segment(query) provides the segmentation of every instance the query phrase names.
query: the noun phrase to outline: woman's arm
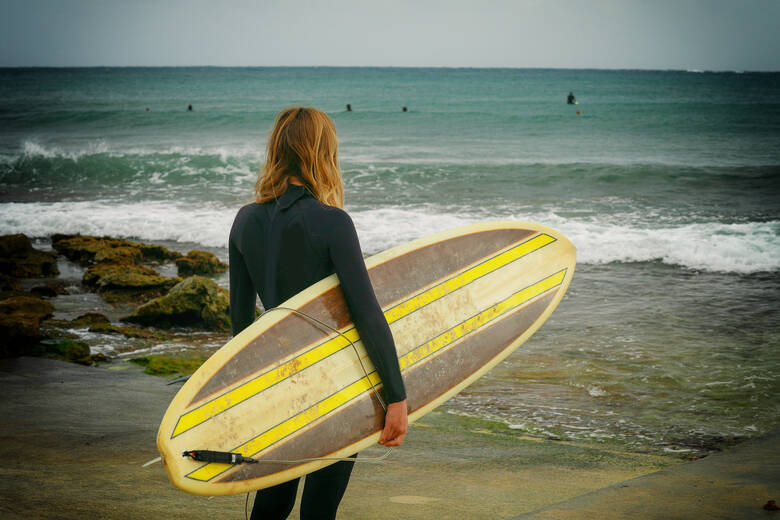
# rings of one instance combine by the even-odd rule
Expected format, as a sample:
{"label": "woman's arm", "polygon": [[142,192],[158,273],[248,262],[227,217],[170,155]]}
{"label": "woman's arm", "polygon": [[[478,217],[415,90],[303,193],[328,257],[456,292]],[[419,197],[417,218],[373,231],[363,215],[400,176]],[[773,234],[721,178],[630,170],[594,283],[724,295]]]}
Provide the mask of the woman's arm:
{"label": "woman's arm", "polygon": [[232,335],[236,335],[253,323],[255,316],[256,293],[245,260],[236,243],[238,239],[238,226],[234,223],[229,242],[229,269],[230,291],[230,312]]}
{"label": "woman's arm", "polygon": [[353,222],[345,212],[333,209],[329,216],[333,221],[327,223],[326,229],[329,252],[337,275],[352,319],[382,381],[387,408],[384,427],[378,443],[387,446],[398,446],[403,442],[408,426],[407,408],[405,388],[397,358],[393,337],[386,319],[378,303],[368,275]]}
{"label": "woman's arm", "polygon": [[378,303],[366,269],[355,228],[349,216],[341,210],[331,210],[327,228],[329,253],[341,286],[351,317],[366,348],[382,380],[386,402],[392,403],[406,399],[405,389],[399,366],[393,338],[385,317]]}

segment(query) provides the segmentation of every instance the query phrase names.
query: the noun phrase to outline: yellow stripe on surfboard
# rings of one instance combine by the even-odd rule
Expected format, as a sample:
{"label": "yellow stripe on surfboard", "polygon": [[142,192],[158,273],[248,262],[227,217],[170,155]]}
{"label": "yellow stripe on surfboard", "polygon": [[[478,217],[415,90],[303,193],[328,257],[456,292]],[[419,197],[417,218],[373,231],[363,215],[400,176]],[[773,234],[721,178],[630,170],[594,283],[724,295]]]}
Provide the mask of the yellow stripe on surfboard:
{"label": "yellow stripe on surfboard", "polygon": [[[248,458],[250,454],[256,453],[300,429],[317,419],[327,414],[363,393],[368,391],[380,384],[380,379],[376,371],[368,375],[293,417],[272,428],[236,449],[232,452],[245,454]],[[209,463],[188,474],[187,477],[205,482],[233,466],[229,464]]]}
{"label": "yellow stripe on surfboard", "polygon": [[[398,359],[402,369],[418,363],[492,321],[511,310],[562,284],[567,270],[564,269],[539,281],[459,324]],[[231,451],[247,457],[251,457],[287,436],[292,434],[364,393],[377,388],[381,381],[378,375],[375,371],[292,417]],[[233,466],[229,464],[207,463],[186,476],[191,479],[207,482]]]}
{"label": "yellow stripe on surfboard", "polygon": [[566,270],[564,269],[518,292],[506,299],[472,317],[411,351],[398,359],[401,370],[418,362],[484,325],[510,310],[547,291],[561,284],[565,276]]}
{"label": "yellow stripe on surfboard", "polygon": [[[304,353],[274,369],[263,374],[184,414],[178,420],[171,437],[171,439],[193,428],[215,416],[258,394],[268,388],[318,362],[359,340],[358,334],[354,327]],[[477,265],[470,269],[388,309],[384,314],[388,323],[392,323],[433,302],[506,265],[555,241],[550,235],[542,233],[516,246]]]}

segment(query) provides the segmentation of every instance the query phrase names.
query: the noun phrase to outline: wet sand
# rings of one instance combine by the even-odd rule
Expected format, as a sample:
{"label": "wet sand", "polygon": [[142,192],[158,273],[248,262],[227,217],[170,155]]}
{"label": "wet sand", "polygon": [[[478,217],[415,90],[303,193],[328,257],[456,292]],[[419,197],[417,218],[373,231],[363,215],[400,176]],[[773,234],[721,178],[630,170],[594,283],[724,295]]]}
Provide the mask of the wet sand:
{"label": "wet sand", "polygon": [[[243,518],[246,495],[208,498],[191,495],[172,488],[160,463],[143,468],[144,463],[156,457],[155,438],[158,423],[178,387],[166,386],[164,378],[145,375],[129,364],[116,364],[112,369],[88,367],[46,359],[20,358],[0,360],[0,385],[3,397],[0,406],[0,517],[5,518],[67,518]],[[686,465],[674,458],[617,451],[602,447],[520,437],[502,432],[498,425],[435,411],[411,427],[404,446],[396,449],[382,465],[357,464],[340,510],[340,519],[495,519],[535,512],[533,518],[575,518],[570,512],[584,508],[571,500],[587,500],[602,507],[599,513],[576,518],[623,518],[606,514],[618,502],[657,503],[654,495],[663,485],[637,487],[631,479],[650,474],[647,482],[668,482],[675,486],[658,495],[666,501],[670,494],[685,501],[691,490],[675,490],[687,477],[677,480],[657,471],[666,468],[673,475],[722,456],[741,451],[742,447]],[[730,481],[732,495],[766,496],[770,488]],[[385,451],[379,447],[364,451],[363,457],[378,456]],[[619,494],[625,489],[640,490],[631,497]],[[730,465],[726,461],[715,469],[722,472]],[[717,493],[707,499],[717,501]]]}

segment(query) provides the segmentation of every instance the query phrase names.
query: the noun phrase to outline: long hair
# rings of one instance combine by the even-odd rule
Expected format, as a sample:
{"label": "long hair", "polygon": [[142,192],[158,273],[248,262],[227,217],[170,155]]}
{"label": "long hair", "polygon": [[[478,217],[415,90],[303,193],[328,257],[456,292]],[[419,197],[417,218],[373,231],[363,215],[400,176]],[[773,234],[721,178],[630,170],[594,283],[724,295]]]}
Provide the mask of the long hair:
{"label": "long hair", "polygon": [[282,195],[288,188],[291,178],[296,178],[321,202],[330,206],[343,207],[344,192],[338,165],[338,143],[335,128],[329,117],[321,111],[311,108],[293,107],[284,110],[278,114],[269,138],[265,165],[259,175],[255,189],[255,200],[260,203],[275,199]]}

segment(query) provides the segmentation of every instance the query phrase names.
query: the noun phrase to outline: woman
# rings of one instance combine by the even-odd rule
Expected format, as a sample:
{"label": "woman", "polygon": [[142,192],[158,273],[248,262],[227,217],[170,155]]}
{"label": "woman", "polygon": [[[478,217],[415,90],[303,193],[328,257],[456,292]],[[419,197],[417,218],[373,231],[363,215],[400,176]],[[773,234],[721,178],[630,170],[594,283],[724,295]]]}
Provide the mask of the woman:
{"label": "woman", "polygon": [[[381,378],[387,409],[384,426],[379,442],[385,446],[397,446],[402,443],[407,429],[406,397],[391,333],[371,286],[353,223],[343,208],[343,187],[338,167],[336,132],[332,122],[323,112],[310,108],[294,107],[281,112],[277,117],[269,139],[264,174],[256,184],[255,202],[240,209],[231,230],[229,243],[230,279],[230,304],[233,335],[237,334],[254,321],[256,295],[266,309],[273,308],[310,285],[335,272],[338,276],[352,320]],[[301,506],[301,519],[334,518],[350,477],[354,461],[341,461],[307,475]],[[251,519],[286,519],[294,505],[298,483],[298,479],[257,492]]]}

